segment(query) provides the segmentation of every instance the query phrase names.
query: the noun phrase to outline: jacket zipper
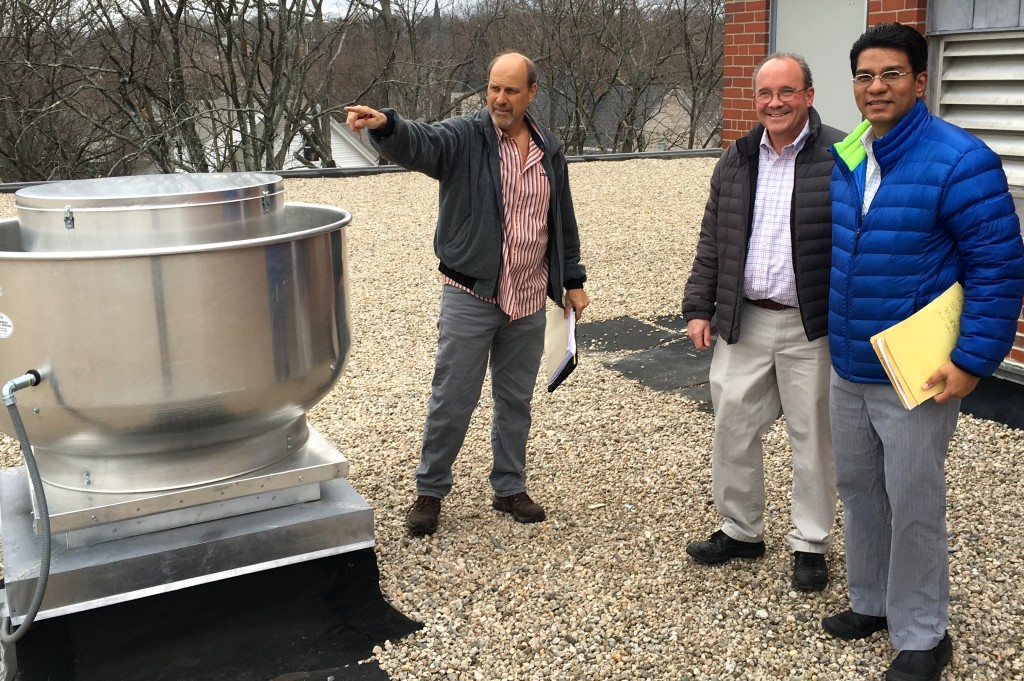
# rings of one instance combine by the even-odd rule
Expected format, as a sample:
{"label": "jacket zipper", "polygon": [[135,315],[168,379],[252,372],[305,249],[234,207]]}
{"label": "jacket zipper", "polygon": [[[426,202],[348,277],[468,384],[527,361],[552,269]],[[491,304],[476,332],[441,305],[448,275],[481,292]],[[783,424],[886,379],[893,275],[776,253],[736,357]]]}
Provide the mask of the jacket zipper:
{"label": "jacket zipper", "polygon": [[844,180],[852,189],[857,201],[855,207],[856,223],[854,233],[854,239],[850,255],[849,268],[846,278],[846,290],[844,296],[844,315],[847,321],[846,327],[844,355],[846,359],[845,365],[843,368],[848,375],[850,374],[850,367],[852,343],[852,335],[850,331],[850,316],[849,312],[851,296],[851,283],[854,258],[857,252],[863,219],[862,209],[863,203],[863,196],[858,185],[853,176],[853,172],[848,168],[842,160],[837,157],[837,166],[842,174]]}

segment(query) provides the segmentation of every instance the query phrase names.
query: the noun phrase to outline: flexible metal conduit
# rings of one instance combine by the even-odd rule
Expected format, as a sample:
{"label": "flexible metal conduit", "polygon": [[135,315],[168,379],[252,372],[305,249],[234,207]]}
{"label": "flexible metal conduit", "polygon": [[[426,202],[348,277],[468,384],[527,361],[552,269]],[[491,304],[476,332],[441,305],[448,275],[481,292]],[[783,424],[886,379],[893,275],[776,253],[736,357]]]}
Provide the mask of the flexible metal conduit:
{"label": "flexible metal conduit", "polygon": [[33,599],[21,624],[16,631],[11,631],[11,617],[3,617],[0,621],[0,638],[6,643],[13,643],[23,637],[40,609],[49,577],[51,554],[51,543],[49,514],[41,479],[28,437],[16,405],[14,392],[20,389],[38,385],[41,379],[39,373],[33,370],[6,383],[2,389],[2,399],[7,408],[18,437],[35,496],[38,513],[37,518],[41,543],[40,570]]}

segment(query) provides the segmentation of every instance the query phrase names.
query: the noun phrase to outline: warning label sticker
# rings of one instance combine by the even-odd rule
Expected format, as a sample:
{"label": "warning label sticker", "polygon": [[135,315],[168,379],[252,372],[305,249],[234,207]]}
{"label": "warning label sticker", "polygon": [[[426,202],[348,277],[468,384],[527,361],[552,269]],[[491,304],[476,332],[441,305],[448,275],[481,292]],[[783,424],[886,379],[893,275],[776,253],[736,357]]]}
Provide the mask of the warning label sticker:
{"label": "warning label sticker", "polygon": [[11,320],[7,315],[0,313],[0,339],[9,338],[13,332],[13,324]]}

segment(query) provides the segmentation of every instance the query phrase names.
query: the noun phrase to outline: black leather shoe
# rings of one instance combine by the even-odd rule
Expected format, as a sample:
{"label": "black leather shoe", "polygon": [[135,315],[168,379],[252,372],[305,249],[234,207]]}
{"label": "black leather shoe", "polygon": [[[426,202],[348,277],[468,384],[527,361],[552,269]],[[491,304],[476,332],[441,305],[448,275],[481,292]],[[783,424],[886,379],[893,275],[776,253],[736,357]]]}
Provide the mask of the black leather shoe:
{"label": "black leather shoe", "polygon": [[849,609],[836,615],[824,618],[822,622],[823,629],[832,636],[845,640],[853,640],[866,638],[878,631],[887,629],[887,621],[885,617],[858,614]]}
{"label": "black leather shoe", "polygon": [[441,503],[441,499],[436,497],[419,495],[407,514],[406,525],[407,531],[414,536],[421,536],[435,533],[437,529]]}
{"label": "black leather shoe", "polygon": [[822,591],[827,585],[829,581],[829,572],[824,554],[795,551],[794,556],[794,567],[792,581],[793,589],[812,592]]}
{"label": "black leather shoe", "polygon": [[765,552],[765,545],[763,541],[757,542],[747,542],[736,540],[725,534],[721,529],[711,535],[708,540],[691,542],[686,548],[686,552],[697,561],[706,564],[720,564],[737,557],[748,558],[756,558],[762,556]]}
{"label": "black leather shoe", "polygon": [[543,521],[547,518],[543,507],[533,501],[526,492],[523,492],[503,497],[495,495],[492,501],[492,509],[511,514],[514,520],[521,523],[533,523]]}
{"label": "black leather shoe", "polygon": [[950,660],[952,655],[952,641],[947,632],[937,645],[930,650],[916,651],[909,650],[901,651],[893,661],[885,676],[886,681],[939,681],[943,669]]}

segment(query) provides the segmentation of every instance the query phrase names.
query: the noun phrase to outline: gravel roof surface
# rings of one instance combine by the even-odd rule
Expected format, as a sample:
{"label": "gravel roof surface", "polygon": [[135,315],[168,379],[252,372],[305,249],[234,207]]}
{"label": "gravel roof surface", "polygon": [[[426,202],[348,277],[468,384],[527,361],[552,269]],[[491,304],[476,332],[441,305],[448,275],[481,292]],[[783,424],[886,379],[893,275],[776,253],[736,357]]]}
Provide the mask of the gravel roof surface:
{"label": "gravel roof surface", "polygon": [[[651,390],[605,366],[628,352],[582,353],[580,366],[563,387],[549,395],[538,381],[529,451],[529,492],[547,508],[548,522],[523,526],[490,508],[489,439],[491,401],[487,385],[455,469],[455,488],[443,505],[440,530],[433,538],[411,539],[404,532],[404,515],[415,494],[414,478],[435,349],[439,287],[432,248],[437,186],[423,175],[396,173],[370,177],[287,181],[286,200],[338,205],[354,213],[348,235],[353,347],[337,388],[309,413],[309,420],[351,460],[350,482],[374,506],[382,592],[397,610],[425,624],[423,630],[374,652],[380,666],[395,679],[881,679],[894,653],[883,633],[861,642],[836,641],[822,633],[819,619],[847,607],[840,517],[831,554],[832,582],[823,594],[797,593],[788,586],[792,557],[783,535],[789,530],[790,454],[782,420],[766,434],[767,555],[710,569],[691,562],[683,547],[719,527],[710,496],[712,417],[678,393]],[[963,415],[948,460],[953,656],[946,679],[1024,679],[1024,534],[1021,494],[1024,484],[1024,432]],[[573,163],[571,172],[591,301],[582,323],[630,316],[644,321],[676,313],[692,259],[714,158]],[[4,466],[19,462],[16,442],[4,437],[0,445]],[[0,215],[13,215],[12,197],[0,195]]]}

